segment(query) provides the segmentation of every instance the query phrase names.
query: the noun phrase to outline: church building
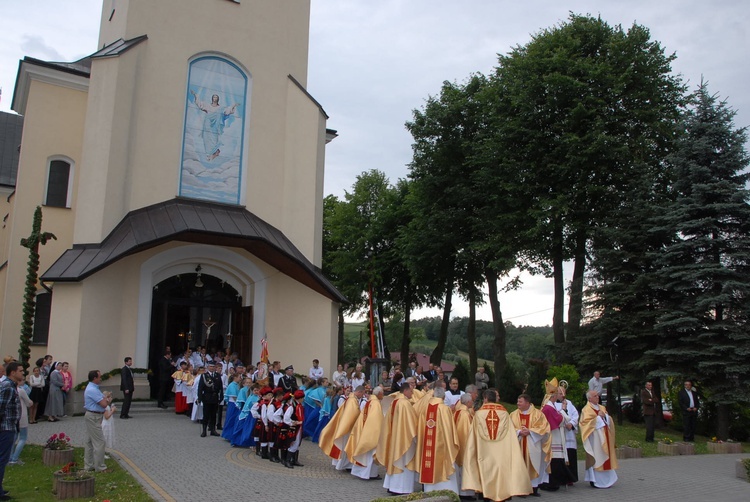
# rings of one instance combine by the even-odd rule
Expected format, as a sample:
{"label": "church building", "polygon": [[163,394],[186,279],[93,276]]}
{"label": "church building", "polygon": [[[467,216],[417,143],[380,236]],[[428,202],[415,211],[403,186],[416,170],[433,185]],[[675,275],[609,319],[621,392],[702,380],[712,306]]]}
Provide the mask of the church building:
{"label": "church building", "polygon": [[90,56],[74,62],[50,62],[27,57],[20,62],[11,108],[24,118],[15,188],[4,190],[0,210],[4,216],[0,254],[0,355],[18,355],[28,251],[19,242],[31,233],[35,207],[42,206],[42,230],[57,236],[41,248],[31,363],[48,353],[71,364],[75,383],[83,382],[89,369],[108,371],[122,366],[124,356],[133,356],[135,368],[154,368],[168,346],[175,355],[191,344],[238,353],[240,360],[253,364],[259,359],[262,338],[266,335],[271,356],[304,372],[314,357],[329,372],[336,364],[337,311],[344,298],[321,272],[325,145],[337,135],[326,127],[327,114],[307,90],[310,1],[218,0],[104,0],[98,45]]}

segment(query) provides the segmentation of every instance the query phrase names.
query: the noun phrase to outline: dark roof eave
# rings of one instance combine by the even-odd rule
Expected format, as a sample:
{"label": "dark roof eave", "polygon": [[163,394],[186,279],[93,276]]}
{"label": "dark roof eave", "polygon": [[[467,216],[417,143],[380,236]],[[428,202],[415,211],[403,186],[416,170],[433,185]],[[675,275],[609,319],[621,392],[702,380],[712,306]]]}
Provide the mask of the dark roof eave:
{"label": "dark roof eave", "polygon": [[[277,229],[243,208],[186,199],[175,199],[130,212],[100,244],[77,244],[67,251],[42,275],[41,280],[47,282],[78,282],[124,258],[168,242],[176,241],[226,246],[244,249],[308,287],[338,303],[347,303],[346,299],[300,251]],[[226,226],[234,226],[236,231],[218,231],[216,226],[221,224],[221,219]],[[200,217],[210,220],[208,226]]]}

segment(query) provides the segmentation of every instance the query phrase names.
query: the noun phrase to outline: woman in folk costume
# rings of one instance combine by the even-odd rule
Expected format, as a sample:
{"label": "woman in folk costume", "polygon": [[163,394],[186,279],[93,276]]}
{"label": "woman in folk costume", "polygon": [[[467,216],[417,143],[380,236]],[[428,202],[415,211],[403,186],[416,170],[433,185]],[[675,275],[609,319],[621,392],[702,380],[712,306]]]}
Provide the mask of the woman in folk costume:
{"label": "woman in folk costume", "polygon": [[327,378],[321,378],[317,380],[312,380],[309,388],[304,390],[305,394],[304,403],[303,402],[305,416],[303,428],[303,433],[304,437],[312,437],[316,431],[320,417],[320,411],[325,399],[328,382]]}
{"label": "woman in folk costume", "polygon": [[[239,415],[235,433],[232,444],[239,447],[249,447],[257,444],[255,437],[256,422],[257,420],[254,414],[250,411],[255,408],[260,399],[260,387],[256,384],[252,384],[250,388],[250,392]],[[259,448],[256,448],[256,451],[259,455]]]}
{"label": "woman in folk costume", "polygon": [[543,490],[554,491],[558,490],[560,486],[564,486],[575,481],[574,477],[568,468],[569,462],[567,451],[565,432],[565,425],[571,421],[567,412],[555,406],[558,394],[558,381],[556,377],[549,381],[545,380],[545,386],[546,394],[541,409],[550,425],[551,449],[551,461],[550,466],[549,481],[540,485],[539,488]]}
{"label": "woman in folk costume", "polygon": [[338,399],[339,392],[342,392],[342,389],[337,387],[332,386],[327,388],[326,394],[319,412],[319,419],[315,431],[311,438],[311,442],[318,443],[321,432],[329,422],[333,413],[333,408],[335,403]]}
{"label": "woman in folk costume", "polygon": [[268,435],[265,424],[264,417],[267,407],[272,397],[272,389],[267,386],[260,389],[259,394],[260,400],[252,406],[250,413],[255,421],[255,425],[253,435],[256,447],[256,454],[265,459],[269,459],[268,450]]}
{"label": "woman in folk costume", "polygon": [[244,408],[248,398],[251,393],[250,389],[253,384],[251,378],[245,377],[240,377],[240,381],[238,384],[238,390],[235,404],[237,411],[237,419],[235,422],[233,430],[228,437],[228,439],[232,446],[236,446],[239,442],[242,431],[242,425],[239,419],[246,416],[241,413]]}
{"label": "woman in folk costume", "polygon": [[222,433],[222,437],[227,440],[231,441],[232,437],[235,433],[235,429],[240,411],[237,406],[237,396],[240,389],[238,383],[240,379],[239,375],[234,374],[230,376],[230,381],[224,392],[224,398],[227,404],[227,407],[225,423]]}

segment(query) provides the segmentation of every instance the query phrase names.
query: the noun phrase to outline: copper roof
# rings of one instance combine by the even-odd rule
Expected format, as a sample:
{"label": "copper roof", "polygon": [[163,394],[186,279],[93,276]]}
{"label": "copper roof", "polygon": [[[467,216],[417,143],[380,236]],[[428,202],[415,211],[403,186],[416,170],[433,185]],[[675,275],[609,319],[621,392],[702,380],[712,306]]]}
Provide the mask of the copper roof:
{"label": "copper roof", "polygon": [[120,259],[171,241],[177,241],[240,248],[244,249],[292,278],[336,302],[347,302],[342,294],[325,278],[320,269],[312,264],[282,232],[244,208],[188,199],[177,198],[130,212],[100,244],[77,244],[65,251],[49,269],[42,275],[41,280],[47,282],[78,282]]}

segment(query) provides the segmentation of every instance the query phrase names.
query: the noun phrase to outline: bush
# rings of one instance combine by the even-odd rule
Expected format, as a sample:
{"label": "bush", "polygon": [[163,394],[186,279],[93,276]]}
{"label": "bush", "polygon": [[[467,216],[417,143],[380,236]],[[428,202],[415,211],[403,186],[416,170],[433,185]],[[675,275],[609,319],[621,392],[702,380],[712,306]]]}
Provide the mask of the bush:
{"label": "bush", "polygon": [[474,383],[474,378],[470,375],[470,371],[469,367],[468,362],[463,359],[459,359],[452,374],[452,378],[457,378],[459,382],[459,389],[464,389],[466,385]]}
{"label": "bush", "polygon": [[[548,364],[547,360],[533,359],[529,359],[529,377],[526,388],[526,392],[532,399],[532,403],[540,406],[545,394],[544,381],[547,374]],[[571,399],[572,402],[576,402]]]}
{"label": "bush", "polygon": [[568,382],[568,387],[566,397],[580,410],[582,406],[586,404],[585,393],[588,388],[587,385],[581,382],[579,373],[573,365],[565,364],[566,365],[554,366],[549,367],[546,374],[546,379],[550,380],[557,377],[558,381],[564,380]]}

